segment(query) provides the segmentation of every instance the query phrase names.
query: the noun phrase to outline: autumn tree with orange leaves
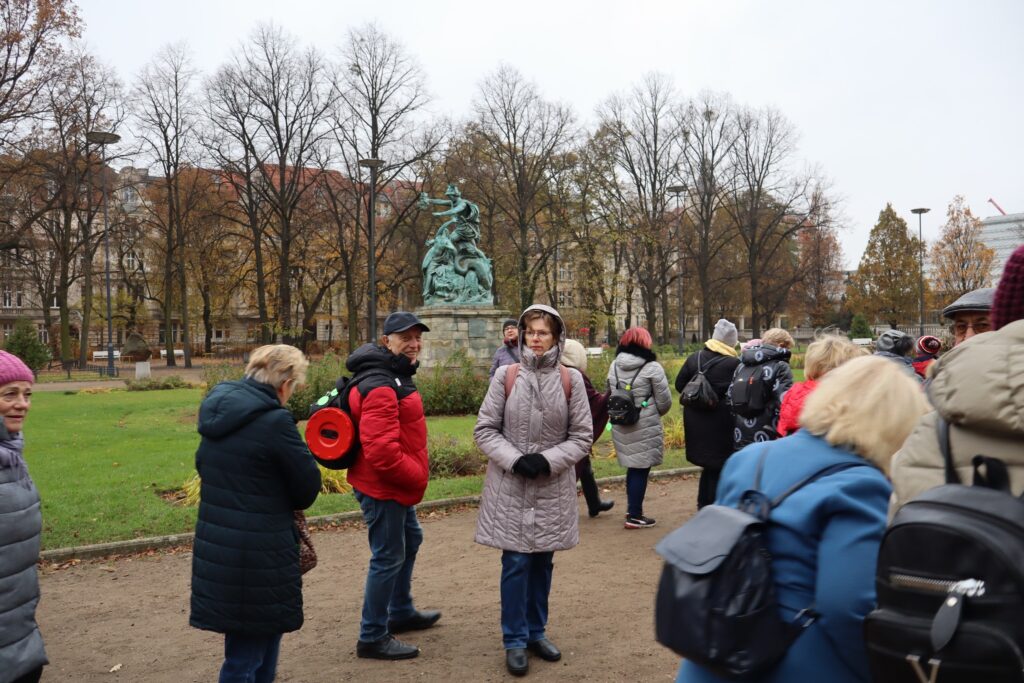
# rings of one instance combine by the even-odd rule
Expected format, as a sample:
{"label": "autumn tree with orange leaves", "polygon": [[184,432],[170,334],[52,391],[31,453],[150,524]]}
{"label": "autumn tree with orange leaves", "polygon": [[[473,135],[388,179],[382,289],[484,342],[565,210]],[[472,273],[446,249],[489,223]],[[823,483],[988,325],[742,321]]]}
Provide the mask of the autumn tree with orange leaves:
{"label": "autumn tree with orange leaves", "polygon": [[930,257],[932,266],[931,278],[934,289],[945,299],[952,301],[966,293],[979,288],[992,286],[992,266],[996,252],[982,241],[982,222],[972,214],[962,195],[956,195],[948,206],[946,222],[939,240],[932,248]]}

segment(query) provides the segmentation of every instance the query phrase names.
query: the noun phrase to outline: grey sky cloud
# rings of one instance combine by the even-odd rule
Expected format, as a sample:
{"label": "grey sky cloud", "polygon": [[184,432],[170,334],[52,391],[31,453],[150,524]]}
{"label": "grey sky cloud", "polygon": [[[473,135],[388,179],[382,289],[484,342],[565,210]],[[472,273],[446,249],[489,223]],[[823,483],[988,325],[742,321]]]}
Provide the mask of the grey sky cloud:
{"label": "grey sky cloud", "polygon": [[349,28],[372,20],[401,41],[420,62],[428,76],[434,111],[457,119],[467,116],[478,82],[502,62],[515,66],[550,98],[572,104],[582,124],[592,123],[596,106],[613,93],[625,90],[651,70],[669,75],[683,96],[707,89],[728,92],[738,103],[779,108],[800,131],[800,157],[821,168],[842,201],[846,230],[841,234],[847,265],[856,266],[880,210],[889,202],[916,229],[915,205],[933,209],[924,219],[925,237],[936,239],[951,197],[963,193],[977,216],[996,213],[987,200],[994,197],[1008,212],[1024,212],[1024,127],[1020,123],[1024,102],[1021,74],[1024,70],[1024,3],[1018,0],[829,2],[708,0],[611,2],[606,0],[523,0],[513,3],[455,1],[362,3],[315,0],[182,0],[158,3],[117,0],[80,0],[87,45],[128,83],[163,44],[186,41],[201,72],[211,74],[260,22],[275,22],[304,42],[333,55]]}

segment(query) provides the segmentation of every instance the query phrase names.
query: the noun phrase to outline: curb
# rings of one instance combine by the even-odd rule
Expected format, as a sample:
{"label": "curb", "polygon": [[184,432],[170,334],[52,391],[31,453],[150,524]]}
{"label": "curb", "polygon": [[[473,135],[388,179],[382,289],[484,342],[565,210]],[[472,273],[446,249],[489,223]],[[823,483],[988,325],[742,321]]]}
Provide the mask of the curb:
{"label": "curb", "polygon": [[[170,547],[191,546],[195,533],[183,533],[173,535],[159,536],[49,550],[40,553],[40,560],[47,562],[57,563],[75,559],[96,559],[114,555],[131,554]],[[463,505],[479,505],[480,495],[443,499],[423,502],[416,506],[418,511],[441,509]],[[307,520],[311,528],[322,527],[333,523],[362,520],[362,514],[359,510],[312,517]],[[703,468],[693,466],[651,472],[650,479],[670,478],[700,473]],[[625,482],[625,474],[601,478],[597,480],[597,484],[613,484]]]}

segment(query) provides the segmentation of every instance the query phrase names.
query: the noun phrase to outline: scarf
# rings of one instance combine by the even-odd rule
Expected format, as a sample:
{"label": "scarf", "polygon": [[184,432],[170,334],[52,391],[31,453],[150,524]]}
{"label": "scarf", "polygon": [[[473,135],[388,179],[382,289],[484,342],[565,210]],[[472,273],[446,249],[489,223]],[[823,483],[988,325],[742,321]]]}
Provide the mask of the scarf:
{"label": "scarf", "polygon": [[724,355],[734,357],[738,357],[738,353],[735,348],[729,346],[723,342],[715,339],[711,339],[704,343],[706,348],[714,352]]}

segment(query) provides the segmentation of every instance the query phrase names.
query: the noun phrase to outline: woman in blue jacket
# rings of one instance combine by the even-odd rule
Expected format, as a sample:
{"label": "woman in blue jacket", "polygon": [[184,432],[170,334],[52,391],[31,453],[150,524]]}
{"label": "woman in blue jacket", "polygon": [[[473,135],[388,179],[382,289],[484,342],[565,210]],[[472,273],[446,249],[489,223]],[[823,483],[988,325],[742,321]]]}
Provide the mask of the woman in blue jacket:
{"label": "woman in blue jacket", "polygon": [[201,479],[200,504],[195,532],[190,623],[194,627],[225,634],[225,659],[220,674],[219,683],[267,683],[274,680],[282,633],[298,630],[303,624],[302,582],[299,561],[299,539],[292,511],[308,508],[315,500],[321,485],[320,473],[285,406],[295,387],[304,382],[308,362],[297,348],[286,345],[270,345],[253,350],[243,381],[222,382],[213,388],[200,406],[198,431],[202,437],[196,456],[196,467]]}
{"label": "woman in blue jacket", "polygon": [[[792,620],[800,610],[811,607],[821,616],[798,636],[779,665],[756,681],[775,683],[822,681],[833,683],[867,683],[870,679],[862,632],[864,619],[875,603],[874,575],[879,546],[885,529],[891,485],[886,477],[890,460],[928,407],[917,383],[889,361],[876,357],[863,357],[849,361],[826,375],[807,400],[800,418],[804,428],[785,440],[753,444],[733,455],[725,464],[718,490],[718,505],[736,506],[742,494],[752,486],[758,461],[767,452],[761,490],[772,499],[799,481],[831,465],[847,463],[858,465],[819,479],[796,491],[771,513],[768,542],[782,618]],[[676,683],[710,683],[723,680],[698,665],[683,661]]]}

